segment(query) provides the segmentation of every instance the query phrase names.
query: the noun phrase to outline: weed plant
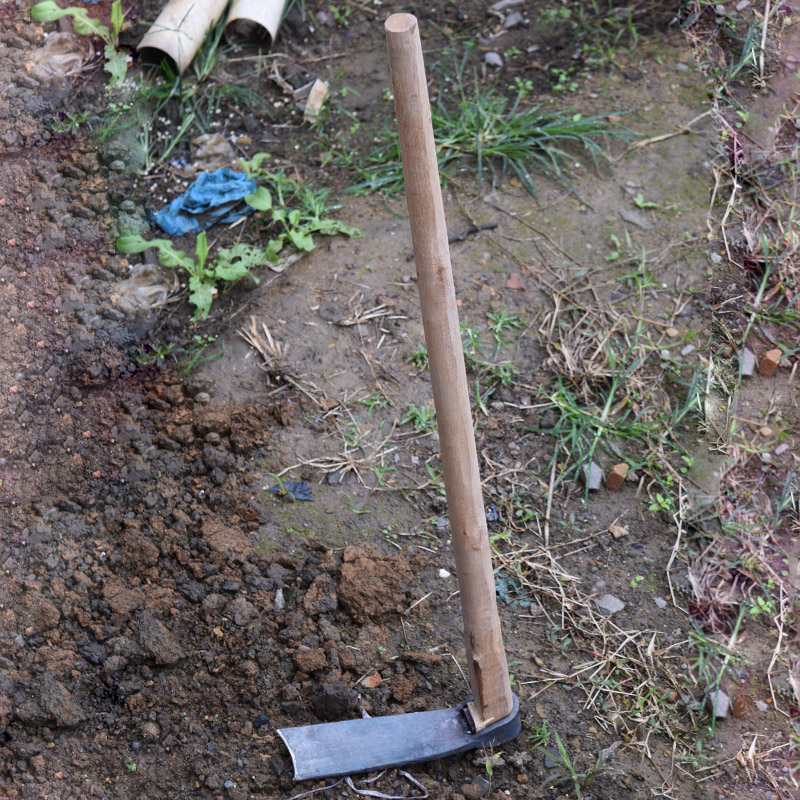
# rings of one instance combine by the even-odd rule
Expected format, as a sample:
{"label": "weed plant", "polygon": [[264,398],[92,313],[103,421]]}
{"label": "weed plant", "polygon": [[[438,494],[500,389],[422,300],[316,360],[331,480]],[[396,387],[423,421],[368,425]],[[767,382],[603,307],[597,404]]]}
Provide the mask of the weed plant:
{"label": "weed plant", "polygon": [[[470,93],[458,79],[457,86],[460,101],[452,109],[441,96],[432,109],[432,120],[439,171],[445,180],[457,172],[475,172],[479,192],[483,189],[485,177],[489,177],[492,189],[514,175],[535,199],[536,193],[532,171],[537,169],[550,178],[572,188],[568,175],[575,162],[576,153],[584,152],[596,167],[607,160],[600,141],[612,139],[629,140],[631,130],[610,121],[605,114],[585,115],[573,109],[547,110],[542,103],[530,107],[526,103],[528,91],[524,83],[516,84],[516,97],[512,100],[494,90],[481,87],[476,80]],[[349,190],[356,194],[380,191],[390,194],[400,193],[403,185],[401,157],[397,132],[387,128],[367,156],[346,159],[361,179]]]}

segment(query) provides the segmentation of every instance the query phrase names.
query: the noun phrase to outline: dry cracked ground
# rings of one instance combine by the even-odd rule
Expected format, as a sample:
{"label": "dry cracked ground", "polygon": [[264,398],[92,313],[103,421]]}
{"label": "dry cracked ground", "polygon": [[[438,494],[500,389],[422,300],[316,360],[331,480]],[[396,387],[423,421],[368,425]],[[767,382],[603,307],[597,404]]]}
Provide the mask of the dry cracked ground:
{"label": "dry cracked ground", "polygon": [[[0,3],[0,296],[5,333],[0,359],[0,570],[0,795],[4,798],[221,798],[388,795],[452,798],[797,798],[797,454],[794,174],[797,158],[795,30],[791,4],[566,3],[306,4],[292,9],[270,56],[251,46],[219,46],[205,71],[168,86],[133,63],[124,87],[109,91],[98,44],[92,64],[64,79],[36,76],[32,55],[58,27],[36,22],[14,1]],[[375,781],[295,783],[279,727],[453,706],[466,699],[459,602],[433,417],[409,230],[401,194],[348,194],[351,185],[385,174],[372,156],[394,123],[381,21],[399,9],[418,14],[433,95],[457,116],[481,98],[522,96],[519,108],[567,109],[573,122],[597,113],[626,135],[597,139],[608,159],[568,149],[567,185],[533,171],[536,200],[510,170],[478,185],[475,164],[465,158],[447,173],[444,191],[500,610],[523,726],[519,739],[500,747],[409,767],[415,783],[393,769]],[[220,133],[228,161],[270,152],[264,173],[288,175],[287,205],[307,187],[330,188],[328,215],[360,229],[361,237],[316,235],[315,248],[279,273],[262,266],[214,299],[208,319],[194,320],[182,273],[159,272],[153,252],[126,256],[114,247],[120,232],[159,237],[152,214],[189,184],[199,134]],[[239,240],[266,244],[270,220],[259,214],[243,225],[209,230],[212,253]],[[319,77],[332,85],[321,119],[310,126],[293,91]],[[159,11],[154,2],[129,2],[120,46],[131,49]],[[126,299],[142,262],[164,285],[147,296],[164,301],[132,310]],[[620,487],[586,486],[592,461],[607,479],[619,464]],[[175,245],[194,253],[193,234]],[[753,100],[751,77],[764,83]]]}

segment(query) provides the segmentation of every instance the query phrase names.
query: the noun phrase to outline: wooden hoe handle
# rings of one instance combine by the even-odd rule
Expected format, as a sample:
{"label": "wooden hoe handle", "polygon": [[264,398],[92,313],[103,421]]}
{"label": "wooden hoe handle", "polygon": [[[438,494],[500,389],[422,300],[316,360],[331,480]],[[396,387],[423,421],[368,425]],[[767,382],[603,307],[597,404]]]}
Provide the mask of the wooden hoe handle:
{"label": "wooden hoe handle", "polygon": [[446,494],[461,600],[465,646],[473,699],[468,707],[477,731],[511,714],[513,701],[495,596],[495,585],[483,502],[447,234],[420,37],[415,16],[401,13],[390,16],[385,25],[422,314],[441,448]]}

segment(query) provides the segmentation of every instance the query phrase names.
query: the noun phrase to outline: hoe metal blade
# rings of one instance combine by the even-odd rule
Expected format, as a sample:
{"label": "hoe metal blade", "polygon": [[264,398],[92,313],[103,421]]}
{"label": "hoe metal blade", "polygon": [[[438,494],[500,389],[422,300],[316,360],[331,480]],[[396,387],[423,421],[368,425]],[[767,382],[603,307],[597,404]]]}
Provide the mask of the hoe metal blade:
{"label": "hoe metal blade", "polygon": [[456,708],[336,722],[281,729],[277,731],[289,750],[293,763],[296,780],[340,776],[372,771],[440,758],[478,748],[501,744],[515,738],[520,730],[518,699],[514,695],[512,711],[508,716],[477,733],[472,733],[465,711],[466,702]]}

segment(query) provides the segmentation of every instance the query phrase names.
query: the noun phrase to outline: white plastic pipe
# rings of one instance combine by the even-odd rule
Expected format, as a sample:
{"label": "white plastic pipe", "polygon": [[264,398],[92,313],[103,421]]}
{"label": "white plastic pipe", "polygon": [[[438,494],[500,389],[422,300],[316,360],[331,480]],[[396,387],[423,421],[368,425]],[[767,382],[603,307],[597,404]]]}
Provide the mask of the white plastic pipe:
{"label": "white plastic pipe", "polygon": [[141,41],[138,48],[143,60],[152,63],[160,63],[166,58],[174,65],[178,73],[182,73],[191,62],[199,49],[209,29],[220,20],[229,0],[170,0]]}
{"label": "white plastic pipe", "polygon": [[228,19],[225,32],[226,38],[230,41],[245,39],[268,39],[270,44],[275,40],[282,18],[286,0],[234,0]]}

